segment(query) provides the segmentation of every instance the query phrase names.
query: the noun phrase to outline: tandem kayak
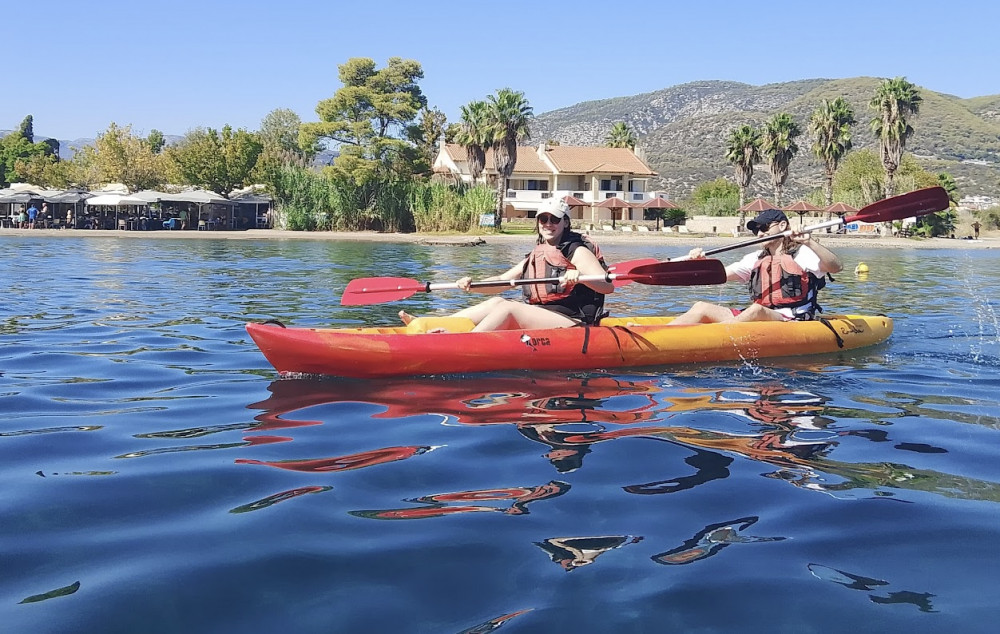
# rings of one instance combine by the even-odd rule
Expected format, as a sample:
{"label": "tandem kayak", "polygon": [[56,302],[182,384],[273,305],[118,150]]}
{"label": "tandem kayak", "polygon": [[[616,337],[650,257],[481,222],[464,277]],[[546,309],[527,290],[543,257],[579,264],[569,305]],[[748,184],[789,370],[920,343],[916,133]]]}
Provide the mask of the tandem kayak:
{"label": "tandem kayak", "polygon": [[758,359],[776,357],[810,355],[862,348],[885,341],[893,332],[893,320],[887,316],[831,315],[820,321],[796,322],[759,322],[670,326],[671,317],[605,318],[600,326],[533,330],[512,330],[474,333],[469,319],[420,317],[404,327],[377,327],[334,329],[310,328],[289,328],[277,323],[248,323],[246,329],[267,360],[281,374],[309,374],[361,378],[485,372],[512,370],[585,370]]}

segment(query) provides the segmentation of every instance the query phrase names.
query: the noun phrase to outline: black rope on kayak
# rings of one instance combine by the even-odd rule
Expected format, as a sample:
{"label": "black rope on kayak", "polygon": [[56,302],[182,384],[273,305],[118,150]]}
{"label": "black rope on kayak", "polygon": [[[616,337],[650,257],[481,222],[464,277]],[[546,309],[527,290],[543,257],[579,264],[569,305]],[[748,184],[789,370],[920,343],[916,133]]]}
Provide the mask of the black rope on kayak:
{"label": "black rope on kayak", "polygon": [[843,348],[845,344],[843,339],[832,324],[830,320],[822,317],[817,317],[816,320],[823,324],[830,329],[833,333],[836,339],[839,348]]}
{"label": "black rope on kayak", "polygon": [[280,321],[276,319],[269,319],[261,323],[266,324],[273,324],[281,327],[282,328],[286,328],[286,326]]}
{"label": "black rope on kayak", "polygon": [[585,331],[583,343],[581,353],[583,354],[587,354],[589,344],[590,334],[590,324],[584,324],[583,326]]}
{"label": "black rope on kayak", "polygon": [[649,342],[645,339],[625,326],[616,326],[611,327],[610,331],[616,342],[617,343],[621,359],[624,361],[625,357],[622,346],[622,341],[618,335],[618,331],[623,332],[628,334],[633,341],[644,343],[649,347]]}

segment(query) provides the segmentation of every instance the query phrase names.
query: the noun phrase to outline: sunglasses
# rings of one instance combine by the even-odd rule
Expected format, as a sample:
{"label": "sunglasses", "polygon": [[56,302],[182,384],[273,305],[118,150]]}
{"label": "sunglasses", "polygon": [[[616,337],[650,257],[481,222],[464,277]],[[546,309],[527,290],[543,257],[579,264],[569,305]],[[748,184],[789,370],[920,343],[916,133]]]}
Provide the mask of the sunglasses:
{"label": "sunglasses", "polygon": [[544,224],[552,224],[561,222],[562,217],[557,217],[553,215],[547,213],[543,213],[536,216],[539,223]]}

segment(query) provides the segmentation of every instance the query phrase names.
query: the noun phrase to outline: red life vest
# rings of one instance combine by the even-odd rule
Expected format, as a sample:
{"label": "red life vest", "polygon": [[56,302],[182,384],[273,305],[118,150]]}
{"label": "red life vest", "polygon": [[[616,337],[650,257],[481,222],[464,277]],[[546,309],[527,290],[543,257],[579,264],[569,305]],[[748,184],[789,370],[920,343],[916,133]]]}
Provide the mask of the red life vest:
{"label": "red life vest", "polygon": [[[556,283],[526,285],[522,286],[525,299],[529,303],[566,309],[558,311],[588,323],[596,323],[603,308],[604,296],[584,284],[576,284],[568,291]],[[563,237],[564,241],[557,246],[546,243],[539,244],[528,254],[522,276],[524,278],[544,278],[561,277],[568,269],[576,269],[571,260],[572,256],[576,249],[582,246],[591,250],[603,267],[607,269],[599,248],[586,237],[569,230]]]}
{"label": "red life vest", "polygon": [[825,286],[825,280],[805,270],[794,261],[794,253],[783,252],[776,257],[764,250],[751,271],[748,283],[751,298],[754,302],[770,308],[795,308],[805,306],[811,306],[806,313],[811,316],[816,311],[822,311],[817,302],[817,292]]}

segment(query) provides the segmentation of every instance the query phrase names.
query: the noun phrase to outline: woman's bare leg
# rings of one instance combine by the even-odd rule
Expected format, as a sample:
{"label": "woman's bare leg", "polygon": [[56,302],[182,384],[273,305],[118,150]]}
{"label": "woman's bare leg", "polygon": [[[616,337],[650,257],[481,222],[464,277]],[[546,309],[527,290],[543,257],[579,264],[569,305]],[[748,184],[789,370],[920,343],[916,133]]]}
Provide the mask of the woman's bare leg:
{"label": "woman's bare leg", "polygon": [[732,310],[724,306],[713,304],[708,302],[698,301],[686,312],[671,321],[669,325],[689,325],[703,323],[719,323],[730,322],[734,320]]}
{"label": "woman's bare leg", "polygon": [[404,311],[400,309],[398,315],[400,319],[404,325],[408,325],[415,317]]}
{"label": "woman's bare leg", "polygon": [[738,322],[767,321],[784,321],[785,317],[777,311],[755,303],[749,306],[733,319]]}
{"label": "woman's bare leg", "polygon": [[509,301],[499,305],[478,323],[475,330],[481,332],[485,331],[511,329],[535,329],[562,328],[574,326],[577,322],[562,314],[537,306]]}

